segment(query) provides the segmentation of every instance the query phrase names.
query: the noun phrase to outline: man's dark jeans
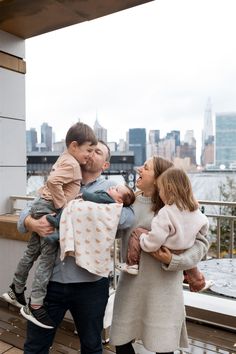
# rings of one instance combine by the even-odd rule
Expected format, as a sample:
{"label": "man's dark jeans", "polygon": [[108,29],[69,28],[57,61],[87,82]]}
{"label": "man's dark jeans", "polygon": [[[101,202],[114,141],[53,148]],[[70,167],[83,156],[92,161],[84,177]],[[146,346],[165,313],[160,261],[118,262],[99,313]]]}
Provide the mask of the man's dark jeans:
{"label": "man's dark jeans", "polygon": [[[102,349],[101,334],[103,327],[103,318],[108,298],[109,291],[108,278],[102,278],[101,280],[94,282],[75,283],[65,284],[54,282],[49,282],[45,304],[49,315],[56,325],[59,326],[62,321],[67,310],[69,310],[73,318],[81,343],[81,354],[102,354]],[[24,348],[24,354],[47,354],[52,344],[57,329],[44,329],[33,324],[32,322],[28,321],[27,336]]]}

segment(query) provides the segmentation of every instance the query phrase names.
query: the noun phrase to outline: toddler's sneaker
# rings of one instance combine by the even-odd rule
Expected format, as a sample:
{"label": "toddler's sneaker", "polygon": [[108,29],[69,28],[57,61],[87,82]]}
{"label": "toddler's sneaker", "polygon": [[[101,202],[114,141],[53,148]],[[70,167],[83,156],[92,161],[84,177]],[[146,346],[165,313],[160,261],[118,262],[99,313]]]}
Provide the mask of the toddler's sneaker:
{"label": "toddler's sneaker", "polygon": [[[10,290],[9,291],[3,294],[2,293],[2,298],[9,303],[20,308],[26,305],[26,299],[25,301],[24,291],[21,293],[17,293],[15,289],[15,285],[13,283],[9,286]],[[26,289],[25,287],[24,290]]]}
{"label": "toddler's sneaker", "polygon": [[213,284],[214,286],[214,281],[212,280],[206,280],[205,282],[205,286],[198,292],[202,292],[208,290]]}
{"label": "toddler's sneaker", "polygon": [[32,308],[30,304],[29,302],[29,304],[21,308],[20,312],[24,318],[25,317],[28,320],[42,328],[51,329],[55,327],[55,325],[51,318],[49,316],[44,306],[39,307],[41,308],[36,309]]}
{"label": "toddler's sneaker", "polygon": [[133,275],[137,275],[139,270],[139,266],[137,265],[128,265],[125,263],[119,263],[117,264],[116,265],[116,269],[118,269],[118,270],[126,272]]}
{"label": "toddler's sneaker", "polygon": [[133,275],[137,275],[139,271],[139,267],[136,263],[136,265],[127,265],[126,272]]}

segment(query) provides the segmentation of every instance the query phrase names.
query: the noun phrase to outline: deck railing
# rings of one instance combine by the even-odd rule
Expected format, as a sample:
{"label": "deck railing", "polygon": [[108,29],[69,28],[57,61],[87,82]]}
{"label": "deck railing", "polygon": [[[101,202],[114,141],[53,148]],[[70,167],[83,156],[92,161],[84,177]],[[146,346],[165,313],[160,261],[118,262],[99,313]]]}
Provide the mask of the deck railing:
{"label": "deck railing", "polygon": [[[215,201],[203,200],[199,200],[199,202],[201,209],[210,220],[210,234],[215,226],[215,239],[214,244],[215,248],[214,257],[218,258],[222,258],[223,253],[222,250],[222,237],[227,237],[229,241],[228,243],[227,257],[232,258],[236,249],[236,237],[235,235],[236,231],[235,224],[236,220],[236,216],[228,214],[222,214],[222,211],[225,211],[225,208],[235,208],[235,215],[236,213],[236,202]],[[14,195],[9,197],[12,202],[12,206],[11,213],[15,214],[19,214],[19,212],[35,198],[32,196],[18,196]],[[229,223],[229,228],[228,235],[223,235],[222,230],[222,226],[224,225],[225,221]],[[207,212],[207,206],[216,207],[218,208],[218,212]],[[117,246],[114,249],[114,258],[117,259]],[[213,253],[212,250],[211,248],[211,253]]]}
{"label": "deck railing", "polygon": [[[233,207],[235,210],[236,215],[236,202],[213,201],[199,200],[199,202],[201,209],[205,214],[206,216],[212,220],[211,226],[215,225],[216,236],[215,247],[216,245],[215,258],[222,258],[223,253],[222,250],[222,238],[227,237],[229,241],[228,244],[228,248],[225,252],[227,253],[227,258],[232,258],[236,249],[235,230],[236,232],[235,226],[236,216],[232,214]],[[218,207],[219,211],[218,213],[211,213],[205,212],[205,207],[210,206]],[[227,232],[224,236],[221,229],[225,224],[227,221],[229,226]],[[226,210],[226,214],[222,214],[223,210],[225,213],[225,208],[232,208],[230,216],[229,211]],[[210,229],[212,230],[212,226]]]}

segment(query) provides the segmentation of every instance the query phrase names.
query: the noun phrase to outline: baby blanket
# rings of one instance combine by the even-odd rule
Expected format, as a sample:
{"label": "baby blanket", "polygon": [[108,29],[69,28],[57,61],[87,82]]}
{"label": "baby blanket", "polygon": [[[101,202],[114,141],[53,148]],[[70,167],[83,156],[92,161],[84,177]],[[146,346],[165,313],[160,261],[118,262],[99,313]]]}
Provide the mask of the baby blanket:
{"label": "baby blanket", "polygon": [[65,258],[66,255],[71,255],[75,257],[76,264],[94,274],[101,276],[107,277],[111,269],[111,262],[110,251],[114,241],[118,225],[123,204],[114,203],[108,204],[101,204],[78,199],[70,201],[64,209],[61,217],[60,226],[60,238],[61,260]]}

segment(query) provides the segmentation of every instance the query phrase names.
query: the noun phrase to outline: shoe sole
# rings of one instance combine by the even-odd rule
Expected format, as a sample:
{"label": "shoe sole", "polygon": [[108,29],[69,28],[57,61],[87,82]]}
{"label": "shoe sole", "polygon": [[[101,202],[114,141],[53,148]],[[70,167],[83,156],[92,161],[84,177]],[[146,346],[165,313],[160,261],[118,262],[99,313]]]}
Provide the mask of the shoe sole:
{"label": "shoe sole", "polygon": [[52,329],[55,327],[51,326],[45,325],[37,320],[36,318],[31,315],[30,315],[26,313],[25,312],[23,307],[21,307],[20,312],[22,316],[36,325],[42,328],[48,329]]}
{"label": "shoe sole", "polygon": [[8,294],[9,293],[4,293],[3,295],[2,293],[2,298],[10,304],[15,306],[19,308],[21,308],[25,305],[19,303],[17,300],[13,300]]}
{"label": "shoe sole", "polygon": [[127,272],[129,274],[133,275],[137,275],[138,274],[138,270],[134,269],[126,269],[125,272]]}

